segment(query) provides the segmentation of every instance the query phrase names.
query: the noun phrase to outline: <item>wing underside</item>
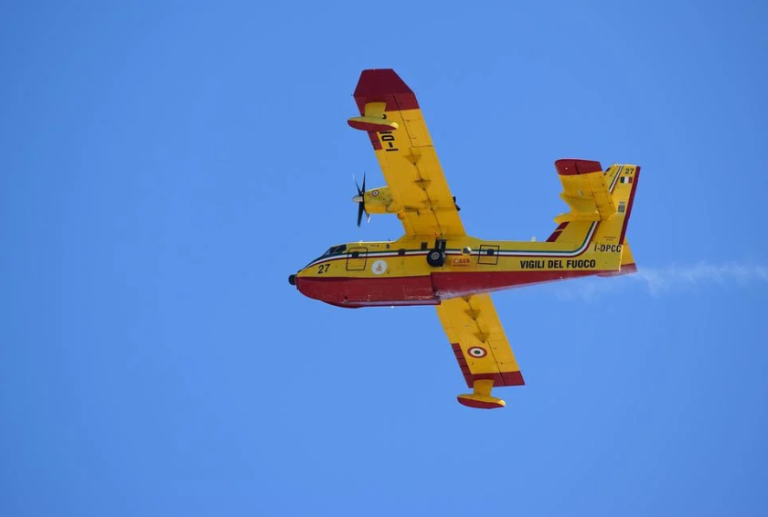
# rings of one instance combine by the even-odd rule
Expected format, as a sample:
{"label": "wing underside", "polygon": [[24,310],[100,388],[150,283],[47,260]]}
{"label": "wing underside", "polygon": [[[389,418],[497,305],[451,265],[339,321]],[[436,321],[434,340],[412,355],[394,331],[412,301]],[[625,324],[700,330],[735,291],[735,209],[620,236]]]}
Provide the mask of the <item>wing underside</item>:
{"label": "wing underside", "polygon": [[451,236],[466,235],[455,202],[445,178],[415,95],[393,70],[387,69],[363,70],[354,94],[361,116],[349,120],[350,126],[367,132],[392,195],[394,205],[388,211],[397,213],[408,235]]}
{"label": "wing underside", "polygon": [[459,395],[459,402],[473,407],[490,408],[503,406],[505,402],[490,396],[491,387],[524,385],[524,380],[493,303],[489,294],[479,294],[466,297],[456,298],[442,301],[437,310],[441,323],[452,346],[468,386],[474,389],[474,393],[470,395]]}

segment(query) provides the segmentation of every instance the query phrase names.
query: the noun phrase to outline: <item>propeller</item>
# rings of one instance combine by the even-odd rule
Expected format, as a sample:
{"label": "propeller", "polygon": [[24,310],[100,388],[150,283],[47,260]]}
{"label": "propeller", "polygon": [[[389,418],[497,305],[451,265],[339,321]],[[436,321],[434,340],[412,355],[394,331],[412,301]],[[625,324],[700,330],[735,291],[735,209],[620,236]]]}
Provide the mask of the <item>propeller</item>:
{"label": "propeller", "polygon": [[367,221],[370,222],[370,216],[365,209],[365,198],[366,176],[364,172],[362,185],[362,189],[358,184],[353,174],[353,180],[357,189],[357,195],[352,198],[354,202],[358,203],[357,227],[360,227],[362,219],[363,213],[365,213],[367,217]]}

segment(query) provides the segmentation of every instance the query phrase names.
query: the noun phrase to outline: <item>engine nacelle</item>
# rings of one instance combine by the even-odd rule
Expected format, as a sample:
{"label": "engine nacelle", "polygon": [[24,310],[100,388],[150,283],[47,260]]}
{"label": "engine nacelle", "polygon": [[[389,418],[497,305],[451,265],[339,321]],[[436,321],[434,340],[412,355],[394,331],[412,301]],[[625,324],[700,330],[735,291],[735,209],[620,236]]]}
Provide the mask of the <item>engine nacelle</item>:
{"label": "engine nacelle", "polygon": [[382,187],[368,190],[364,193],[365,209],[369,214],[379,214],[394,213],[398,212],[400,207],[393,200],[389,187]]}

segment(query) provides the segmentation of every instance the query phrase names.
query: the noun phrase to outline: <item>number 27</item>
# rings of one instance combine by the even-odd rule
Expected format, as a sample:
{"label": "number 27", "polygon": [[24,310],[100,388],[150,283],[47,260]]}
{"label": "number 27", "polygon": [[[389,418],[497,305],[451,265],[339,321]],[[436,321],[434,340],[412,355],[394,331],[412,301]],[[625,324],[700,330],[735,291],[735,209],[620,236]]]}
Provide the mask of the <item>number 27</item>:
{"label": "number 27", "polygon": [[330,268],[330,264],[320,264],[319,267],[318,274],[322,274],[326,273],[329,269]]}

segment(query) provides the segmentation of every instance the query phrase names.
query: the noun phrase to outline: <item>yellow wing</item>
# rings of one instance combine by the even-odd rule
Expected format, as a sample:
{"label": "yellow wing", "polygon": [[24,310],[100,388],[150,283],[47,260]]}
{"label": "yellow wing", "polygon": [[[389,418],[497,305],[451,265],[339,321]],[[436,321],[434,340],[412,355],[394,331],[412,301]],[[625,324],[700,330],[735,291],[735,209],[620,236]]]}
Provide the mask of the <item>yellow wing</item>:
{"label": "yellow wing", "polygon": [[402,222],[407,236],[457,236],[466,235],[454,200],[446,181],[416,98],[411,90],[392,69],[375,69],[362,72],[354,94],[355,99],[362,116],[349,119],[349,125],[357,129],[367,131],[391,193],[393,206],[387,211],[396,213]]}
{"label": "yellow wing", "polygon": [[474,388],[474,393],[469,395],[460,395],[458,399],[460,403],[473,407],[484,408],[504,407],[504,401],[490,396],[491,388],[495,386],[506,386],[523,385],[524,381],[516,360],[489,294],[480,294],[467,297],[444,300],[436,308],[443,327],[452,345],[468,387]]}

